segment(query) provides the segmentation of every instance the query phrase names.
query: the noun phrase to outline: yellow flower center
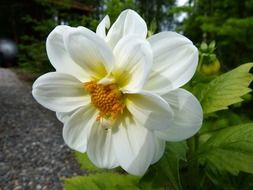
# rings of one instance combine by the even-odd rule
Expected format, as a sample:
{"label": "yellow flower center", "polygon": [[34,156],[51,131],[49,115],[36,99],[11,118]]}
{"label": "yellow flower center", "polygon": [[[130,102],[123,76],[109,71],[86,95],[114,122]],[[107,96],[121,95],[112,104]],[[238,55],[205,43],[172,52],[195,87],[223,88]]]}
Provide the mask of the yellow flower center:
{"label": "yellow flower center", "polygon": [[86,90],[90,93],[91,97],[91,101],[95,107],[97,107],[100,111],[99,116],[98,114],[97,120],[99,120],[102,118],[111,119],[115,120],[117,116],[123,112],[125,106],[123,100],[123,95],[118,89],[117,85],[115,84],[107,84],[109,85],[98,84],[94,81],[91,81],[83,84]]}

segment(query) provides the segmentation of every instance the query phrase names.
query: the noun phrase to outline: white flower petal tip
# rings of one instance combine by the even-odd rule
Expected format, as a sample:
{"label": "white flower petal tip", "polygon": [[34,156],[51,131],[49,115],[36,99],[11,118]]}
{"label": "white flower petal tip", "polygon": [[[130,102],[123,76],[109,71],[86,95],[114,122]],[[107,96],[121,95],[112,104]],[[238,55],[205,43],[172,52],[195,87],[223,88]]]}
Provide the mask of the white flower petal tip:
{"label": "white flower petal tip", "polygon": [[111,50],[104,41],[93,32],[86,28],[82,27],[74,28],[67,31],[64,35],[64,40],[66,48],[70,56],[86,73],[91,78],[98,78],[105,77],[111,70],[113,66],[114,62],[114,57]]}
{"label": "white flower petal tip", "polygon": [[106,40],[109,46],[113,49],[116,45],[120,39],[127,35],[137,35],[141,38],[145,39],[147,35],[147,26],[145,22],[135,11],[128,9],[121,13],[115,22],[111,27],[108,32],[107,37],[106,35]]}
{"label": "white flower petal tip", "polygon": [[135,35],[129,35],[122,38],[118,43],[114,49],[114,55],[117,55],[116,60],[112,74],[114,75],[122,90],[133,90],[142,89],[143,86],[146,80],[152,65],[153,56],[152,55],[152,51],[150,45],[146,40],[142,39]]}
{"label": "white flower petal tip", "polygon": [[88,147],[87,151],[89,159],[98,167],[100,168],[104,168],[111,169],[116,167],[119,166],[113,147],[112,142],[112,130],[107,128],[104,128],[97,123],[97,125],[93,127],[90,135],[88,141]]}
{"label": "white flower petal tip", "polygon": [[131,116],[126,116],[119,124],[117,128],[117,132],[114,133],[112,138],[114,151],[119,164],[124,170],[131,174],[141,176],[144,174],[153,160],[155,152],[155,138],[153,133],[145,128],[140,126],[133,120]]}
{"label": "white flower petal tip", "polygon": [[78,109],[70,116],[65,121],[63,129],[63,138],[66,144],[71,148],[77,151],[82,152],[86,152],[87,148],[88,138],[90,136],[92,128],[96,123],[96,118],[95,113],[96,115],[96,110],[91,107],[87,106],[82,108]]}
{"label": "white flower petal tip", "polygon": [[189,39],[174,32],[163,32],[146,39],[147,33],[147,27],[145,22],[134,10],[124,10],[110,28],[109,16],[105,16],[98,26],[95,33],[84,27],[57,26],[49,35],[46,44],[46,48],[49,59],[56,71],[39,77],[34,83],[32,93],[35,99],[45,107],[56,112],[57,118],[64,124],[63,131],[63,139],[70,148],[82,152],[86,152],[90,160],[97,166],[103,168],[112,168],[120,166],[126,171],[131,174],[140,176],[144,175],[150,165],[158,161],[164,153],[166,141],[179,141],[190,137],[198,131],[202,124],[203,114],[199,101],[190,93],[179,88],[190,80],[196,70],[198,59],[198,51]]}
{"label": "white flower petal tip", "polygon": [[174,112],[175,116],[173,122],[171,122],[167,129],[156,131],[156,133],[158,137],[168,141],[180,141],[188,138],[192,136],[198,132],[202,125],[203,119],[203,111],[201,106],[198,100],[189,92],[183,89],[178,89],[176,90],[171,92],[164,95],[163,96],[163,97],[171,106]]}
{"label": "white flower petal tip", "polygon": [[163,94],[176,89],[182,86],[190,80],[193,76],[196,70],[198,62],[198,50],[192,43],[189,39],[181,35],[174,32],[162,32],[150,37],[148,40],[150,43],[153,51],[154,61],[150,75],[148,80],[144,88],[148,90],[152,91],[156,93]]}
{"label": "white flower petal tip", "polygon": [[107,14],[99,24],[97,27],[96,32],[97,35],[104,39],[106,36],[106,29],[109,29],[110,25],[110,19],[108,15]]}
{"label": "white flower petal tip", "polygon": [[63,37],[64,33],[68,32],[71,28],[71,27],[64,25],[60,25],[55,28],[49,35],[46,41],[46,49],[48,57],[52,65],[56,70],[57,72],[61,72],[73,75],[74,76],[82,81],[86,79],[87,78],[86,74],[72,59],[69,55],[65,46]]}
{"label": "white flower petal tip", "polygon": [[64,73],[53,72],[49,73],[43,75],[36,80],[33,85],[32,95],[40,104],[49,109],[53,111],[60,112],[70,112],[80,107],[87,105],[90,101],[88,94],[84,90],[82,83],[79,80],[72,76]]}
{"label": "white flower petal tip", "polygon": [[166,142],[165,140],[160,139],[157,137],[155,137],[156,142],[155,143],[155,151],[151,164],[153,164],[157,162],[163,155],[165,150]]}

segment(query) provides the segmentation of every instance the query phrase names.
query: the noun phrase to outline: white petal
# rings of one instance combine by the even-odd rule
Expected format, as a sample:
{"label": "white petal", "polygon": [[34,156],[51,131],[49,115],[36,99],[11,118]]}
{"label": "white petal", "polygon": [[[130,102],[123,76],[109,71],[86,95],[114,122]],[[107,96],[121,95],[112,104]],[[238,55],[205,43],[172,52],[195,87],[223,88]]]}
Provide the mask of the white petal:
{"label": "white petal", "polygon": [[142,93],[129,94],[129,93],[125,96],[127,96],[126,101],[126,106],[129,111],[132,115],[134,120],[139,124],[149,129],[155,130],[162,129],[166,129],[171,121],[173,120],[173,112],[169,104],[163,99],[160,96],[146,92],[140,92]]}
{"label": "white petal", "polygon": [[54,72],[53,72],[42,75],[34,82],[33,87],[32,93],[35,99],[41,104],[45,107],[54,111],[59,112],[69,112],[74,110],[82,106],[87,105],[90,101],[90,97],[85,90],[82,83],[78,80],[72,76],[67,74]]}
{"label": "white petal", "polygon": [[118,126],[113,135],[113,144],[114,150],[116,154],[117,159],[121,167],[129,173],[135,175],[143,175],[148,168],[152,161],[154,156],[155,148],[155,143],[154,134],[145,128],[141,126],[137,125],[131,117],[126,116],[123,120]]}
{"label": "white petal", "polygon": [[106,39],[107,42],[112,49],[113,49],[121,38],[127,35],[132,34],[137,35],[142,38],[146,38],[147,32],[147,27],[145,22],[135,11],[131,10],[126,10],[122,12],[121,13],[117,19],[108,32]]}
{"label": "white petal", "polygon": [[154,61],[150,75],[148,81],[145,85],[145,89],[157,92],[158,93],[163,94],[180,87],[189,81],[195,73],[198,62],[198,51],[196,47],[192,43],[190,40],[183,36],[174,32],[163,32],[155,35],[148,39],[151,45],[153,51]]}
{"label": "white petal", "polygon": [[64,37],[64,41],[66,48],[69,53],[71,57],[87,74],[93,78],[99,79],[107,75],[107,73],[111,71],[114,61],[113,55],[111,49],[106,45],[105,41],[96,34],[88,29],[83,27],[79,27],[77,28],[73,28],[65,33]]}
{"label": "white petal", "polygon": [[101,38],[105,39],[106,37],[106,29],[109,29],[110,25],[110,20],[108,15],[107,14],[99,24],[97,27],[96,32],[96,34],[100,36]]}
{"label": "white petal", "polygon": [[112,131],[111,129],[107,129],[102,126],[101,126],[98,121],[97,123],[92,129],[88,142],[87,153],[89,158],[97,167],[104,168],[114,168],[118,166],[119,165],[116,159],[116,157],[113,149],[112,140]]}
{"label": "white petal", "polygon": [[70,112],[56,112],[56,115],[57,119],[63,123],[68,119],[70,114],[68,113]]}
{"label": "white petal", "polygon": [[[73,115],[76,111],[75,109],[74,111],[68,112],[56,112],[56,115],[57,119],[63,123],[65,123],[70,117],[71,115],[72,117],[72,113]],[[79,109],[78,107],[77,109]]]}
{"label": "white petal", "polygon": [[153,159],[151,164],[153,164],[160,160],[160,159],[163,155],[165,150],[165,146],[166,144],[165,140],[162,140],[158,138],[155,138],[155,151]]}
{"label": "white petal", "polygon": [[174,112],[174,121],[170,123],[170,125],[168,129],[157,131],[156,130],[158,136],[163,139],[169,141],[178,141],[183,140],[192,136],[199,130],[202,125],[203,116],[203,112],[200,104],[198,100],[189,92],[183,89],[178,89],[176,90],[168,93],[164,95],[163,96],[163,97],[171,106]]}
{"label": "white petal", "polygon": [[71,117],[70,115],[69,119],[65,122],[63,129],[63,137],[66,144],[71,148],[80,152],[85,152],[87,149],[87,142],[91,132],[91,130],[96,124],[97,110],[96,112],[95,108],[90,105],[78,109]]}
{"label": "white petal", "polygon": [[70,57],[68,53],[65,48],[63,40],[63,34],[67,32],[67,31],[71,29],[71,27],[63,25],[60,25],[55,28],[49,35],[46,42],[46,48],[48,57],[51,63],[54,67],[56,71],[70,74],[76,77],[80,80],[83,81],[87,79],[87,75],[86,74]]}
{"label": "white petal", "polygon": [[114,50],[115,59],[115,66],[112,72],[118,84],[125,90],[134,90],[142,88],[149,73],[150,69],[152,65],[152,58],[153,60],[151,48],[148,42],[144,39],[138,38],[138,36],[128,35],[120,40],[116,46]]}

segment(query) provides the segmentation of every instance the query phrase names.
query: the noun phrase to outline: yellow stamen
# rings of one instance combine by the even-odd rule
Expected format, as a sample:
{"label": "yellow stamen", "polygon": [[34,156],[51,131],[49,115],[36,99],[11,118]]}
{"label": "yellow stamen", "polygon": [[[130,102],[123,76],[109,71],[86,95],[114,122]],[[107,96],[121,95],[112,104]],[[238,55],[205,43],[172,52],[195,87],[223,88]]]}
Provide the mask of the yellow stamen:
{"label": "yellow stamen", "polygon": [[107,84],[109,85],[98,84],[94,81],[91,81],[83,84],[86,90],[90,93],[91,97],[91,101],[95,107],[96,106],[100,111],[100,112],[97,118],[98,121],[102,118],[116,119],[119,114],[123,112],[125,106],[123,102],[123,96],[121,92],[118,89],[116,84]]}

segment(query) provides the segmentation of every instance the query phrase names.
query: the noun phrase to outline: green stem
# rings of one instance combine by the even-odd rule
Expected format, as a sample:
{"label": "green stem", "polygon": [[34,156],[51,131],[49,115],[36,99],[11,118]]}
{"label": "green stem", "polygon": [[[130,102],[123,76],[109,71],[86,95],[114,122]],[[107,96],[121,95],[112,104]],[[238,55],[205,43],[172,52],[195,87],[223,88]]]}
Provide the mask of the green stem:
{"label": "green stem", "polygon": [[190,189],[194,190],[198,189],[198,184],[199,172],[198,163],[197,159],[194,158],[198,148],[198,137],[199,139],[198,135],[195,135],[187,141],[189,149],[188,159],[189,167],[188,176]]}
{"label": "green stem", "polygon": [[201,65],[203,64],[203,57],[204,57],[200,52],[200,57],[199,62],[197,67],[197,71],[200,72]]}

